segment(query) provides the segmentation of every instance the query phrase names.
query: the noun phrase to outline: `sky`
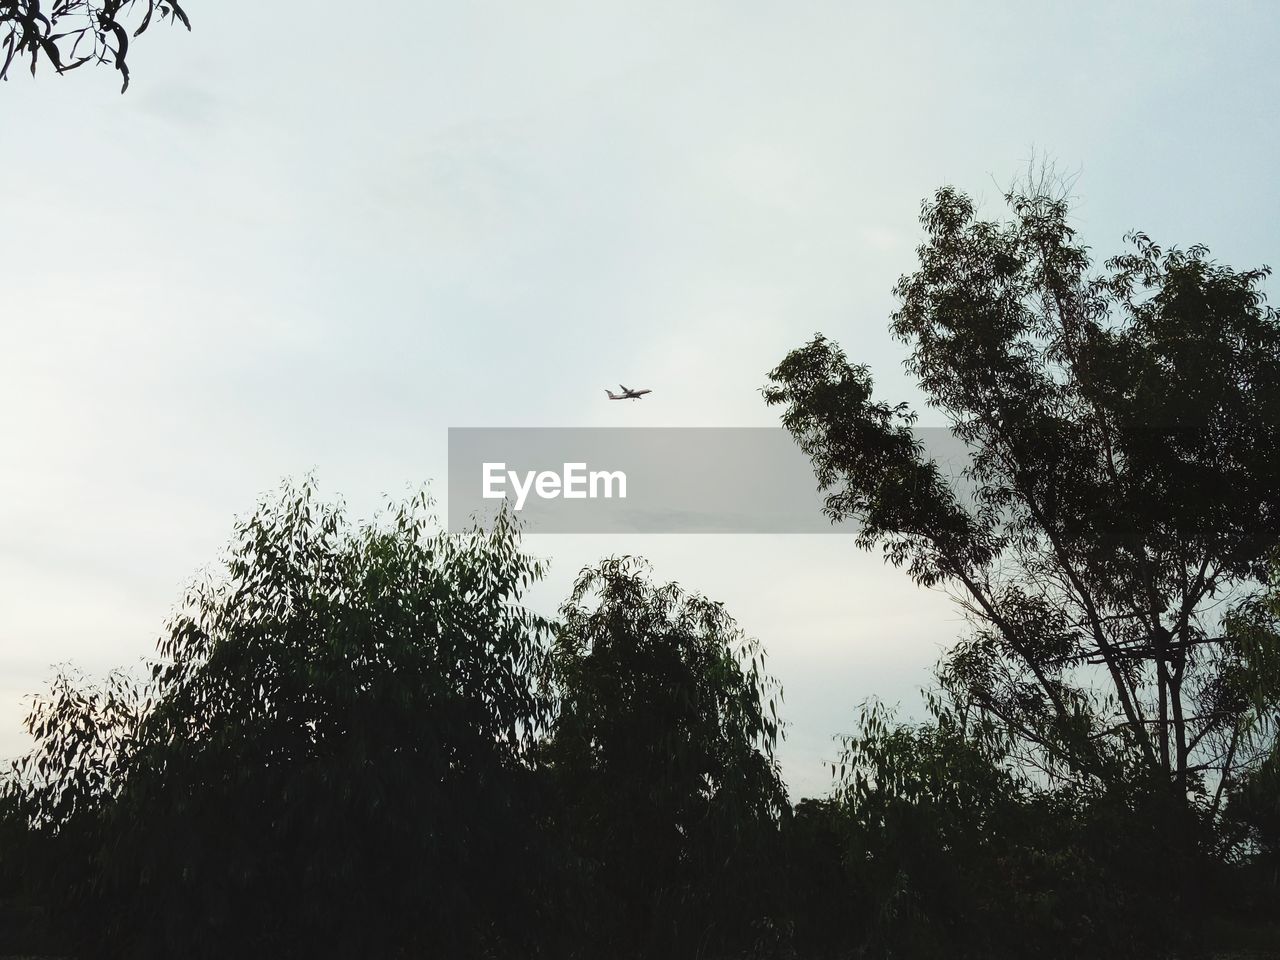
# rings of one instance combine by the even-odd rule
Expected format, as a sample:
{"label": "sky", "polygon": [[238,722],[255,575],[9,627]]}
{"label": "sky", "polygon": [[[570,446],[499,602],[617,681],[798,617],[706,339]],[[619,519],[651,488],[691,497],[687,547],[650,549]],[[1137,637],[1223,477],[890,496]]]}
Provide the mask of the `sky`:
{"label": "sky", "polygon": [[[920,202],[944,183],[966,190],[996,217],[1002,191],[1037,154],[1076,176],[1075,226],[1101,259],[1120,250],[1123,233],[1140,227],[1163,245],[1202,243],[1237,268],[1280,262],[1277,104],[1280,100],[1280,8],[1265,2],[1054,3],[580,2],[377,3],[363,21],[353,4],[189,0],[193,32],[155,26],[132,46],[130,91],[107,69],[32,76],[18,68],[0,89],[0,155],[5,175],[0,236],[0,758],[22,753],[24,702],[66,660],[93,674],[146,657],[187,582],[222,553],[234,521],[285,479],[311,473],[358,516],[427,482],[442,498],[449,426],[775,426],[759,392],[772,366],[820,330],[871,367],[881,399],[922,402],[887,327],[895,279],[912,268]],[[659,576],[724,601],[745,631],[761,640],[785,692],[783,770],[794,797],[825,792],[837,734],[852,732],[859,703],[874,694],[912,713],[931,664],[965,628],[955,606],[837,536],[540,536],[526,542],[553,567],[531,601],[553,610],[582,566],[609,554],[644,554]],[[609,403],[602,388],[621,382],[655,391],[640,403]]]}

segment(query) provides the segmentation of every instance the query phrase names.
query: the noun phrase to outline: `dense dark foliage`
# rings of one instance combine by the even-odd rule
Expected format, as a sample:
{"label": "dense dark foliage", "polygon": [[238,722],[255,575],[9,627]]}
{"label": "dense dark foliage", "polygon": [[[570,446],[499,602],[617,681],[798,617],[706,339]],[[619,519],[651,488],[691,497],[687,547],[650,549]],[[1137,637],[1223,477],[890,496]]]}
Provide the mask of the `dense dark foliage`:
{"label": "dense dark foliage", "polygon": [[574,952],[589,957],[723,955],[734,947],[739,952],[766,932],[776,884],[769,882],[769,859],[776,854],[776,824],[786,806],[785,792],[771,758],[778,731],[777,692],[763,671],[763,651],[742,636],[722,606],[671,584],[654,588],[642,563],[622,558],[583,572],[562,615],[550,664],[560,711],[543,757],[552,782],[580,908],[571,913],[586,920]]}
{"label": "dense dark foliage", "polygon": [[166,634],[147,685],[116,675],[101,689],[85,689],[63,676],[32,712],[36,749],[19,772],[21,806],[47,843],[47,854],[34,869],[80,929],[86,951],[118,956],[385,955],[430,947],[455,956],[520,943],[536,887],[530,849],[538,833],[524,756],[548,717],[547,703],[534,687],[547,625],[517,604],[541,568],[519,552],[509,525],[459,538],[427,533],[421,499],[397,510],[389,522],[350,529],[338,509],[317,502],[308,487],[267,505],[241,526],[223,577],[198,584]]}
{"label": "dense dark foliage", "polygon": [[266,504],[240,527],[222,574],[197,583],[159,645],[160,656],[143,681],[118,671],[96,686],[65,670],[34,704],[29,723],[37,747],[13,772],[0,818],[5,910],[31,912],[29,926],[62,921],[81,956],[492,956],[705,955],[709,947],[748,944],[769,901],[757,884],[786,799],[771,756],[778,725],[762,655],[716,603],[649,582],[635,561],[610,561],[584,573],[557,629],[520,605],[542,566],[521,553],[509,520],[463,537],[429,532],[423,499],[394,510],[387,521],[353,528],[307,486]]}

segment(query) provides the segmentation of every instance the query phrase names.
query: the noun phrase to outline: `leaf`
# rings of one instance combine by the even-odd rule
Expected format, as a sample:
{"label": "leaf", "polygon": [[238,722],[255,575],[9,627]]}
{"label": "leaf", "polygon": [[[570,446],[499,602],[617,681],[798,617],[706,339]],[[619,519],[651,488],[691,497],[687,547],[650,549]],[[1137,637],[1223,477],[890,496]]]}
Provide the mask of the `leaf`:
{"label": "leaf", "polygon": [[150,24],[155,8],[155,0],[148,0],[147,11],[140,25],[134,32],[133,36],[136,37],[145,31]]}
{"label": "leaf", "polygon": [[179,4],[173,0],[169,0],[169,5],[172,9],[173,14],[190,30],[191,26],[188,16]]}
{"label": "leaf", "polygon": [[7,51],[3,66],[0,66],[0,78],[6,77],[8,68],[14,56],[13,35],[11,34],[6,40],[6,47]]}
{"label": "leaf", "polygon": [[64,70],[59,51],[56,42],[49,38],[42,38],[41,45],[44,50],[46,55],[53,64],[56,70],[60,73]]}
{"label": "leaf", "polygon": [[128,47],[128,35],[119,23],[113,21],[108,25],[117,39],[117,48],[115,52],[115,62],[117,69],[121,72],[123,80],[121,93],[126,92],[129,84],[129,72],[126,62],[126,58]]}

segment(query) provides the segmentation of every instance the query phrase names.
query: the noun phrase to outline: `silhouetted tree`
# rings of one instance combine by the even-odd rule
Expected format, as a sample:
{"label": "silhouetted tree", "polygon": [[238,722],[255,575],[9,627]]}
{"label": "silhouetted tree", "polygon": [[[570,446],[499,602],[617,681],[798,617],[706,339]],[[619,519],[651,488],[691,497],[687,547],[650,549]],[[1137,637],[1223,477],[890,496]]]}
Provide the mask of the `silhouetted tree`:
{"label": "silhouetted tree", "polygon": [[[832,520],[857,519],[860,546],[879,547],[919,583],[955,589],[975,628],[948,656],[941,679],[1012,733],[1018,759],[1053,782],[1147,779],[1204,810],[1210,786],[1230,764],[1230,744],[1251,711],[1222,668],[1235,653],[1215,611],[1224,597],[1254,589],[1280,536],[1280,323],[1260,292],[1266,269],[1238,272],[1211,261],[1203,247],[1163,250],[1142,234],[1098,276],[1069,224],[1067,202],[1043,191],[1009,194],[1010,222],[980,221],[970,200],[948,187],[923,207],[919,269],[899,280],[892,329],[911,349],[909,365],[935,408],[968,448],[972,503],[964,502],[911,430],[917,415],[906,407],[873,400],[871,375],[822,336],[789,355],[772,373],[766,400],[784,407],[783,421],[812,459]],[[1169,825],[1171,841],[1187,833],[1177,815]]]}
{"label": "silhouetted tree", "polygon": [[45,6],[38,0],[0,0],[0,79],[7,79],[8,70],[15,60],[29,58],[32,75],[43,58],[60,74],[92,62],[114,66],[122,75],[122,93],[129,85],[128,53],[130,40],[147,30],[155,18],[177,20],[190,29],[189,18],[177,0],[57,0]]}
{"label": "silhouetted tree", "polygon": [[223,575],[199,582],[162,640],[151,683],[138,685],[119,675],[99,689],[61,679],[31,715],[36,747],[20,770],[18,801],[45,841],[46,887],[81,925],[85,952],[126,956],[342,956],[432,950],[451,956],[477,956],[505,949],[527,956],[535,885],[528,852],[538,823],[526,754],[550,714],[536,687],[547,624],[518,606],[521,595],[542,569],[523,554],[505,517],[490,531],[457,536],[430,532],[422,498],[394,510],[388,521],[351,527],[339,507],[318,502],[308,485],[264,506],[239,528]]}
{"label": "silhouetted tree", "polygon": [[[1160,803],[1169,804],[1167,791],[1150,796],[1141,783],[1068,783],[1049,791],[1010,756],[1015,740],[999,720],[975,708],[960,692],[929,696],[929,720],[915,723],[900,722],[878,702],[864,708],[855,734],[847,738],[837,769],[839,787],[824,811],[825,832],[839,854],[840,870],[830,887],[843,893],[842,914],[849,918],[857,955],[908,958],[992,958],[1112,956],[1157,957],[1184,954],[1196,946],[1203,920],[1218,906],[1201,903],[1195,914],[1184,910],[1190,884],[1178,880],[1213,865],[1193,854],[1209,838],[1189,835],[1172,845]],[[818,932],[836,930],[829,920],[815,924]]]}
{"label": "silhouetted tree", "polygon": [[1253,880],[1242,888],[1242,899],[1257,906],[1261,914],[1274,913],[1275,904],[1280,901],[1280,570],[1274,570],[1268,590],[1241,604],[1227,621],[1227,632],[1234,642],[1228,667],[1231,685],[1250,706],[1251,720],[1233,730],[1223,775],[1214,792],[1213,807],[1224,806],[1229,829],[1224,845],[1236,844],[1235,850]]}
{"label": "silhouetted tree", "polygon": [[779,730],[776,708],[780,691],[765,673],[763,650],[744,636],[721,605],[672,584],[653,585],[645,565],[630,558],[615,558],[583,571],[560,615],[550,667],[559,710],[544,758],[555,777],[565,831],[578,875],[581,901],[569,914],[585,920],[580,956],[708,956],[751,945],[755,937],[765,936],[778,889],[769,882],[779,875],[770,855],[777,851],[777,824],[785,806],[785,793],[772,754]]}

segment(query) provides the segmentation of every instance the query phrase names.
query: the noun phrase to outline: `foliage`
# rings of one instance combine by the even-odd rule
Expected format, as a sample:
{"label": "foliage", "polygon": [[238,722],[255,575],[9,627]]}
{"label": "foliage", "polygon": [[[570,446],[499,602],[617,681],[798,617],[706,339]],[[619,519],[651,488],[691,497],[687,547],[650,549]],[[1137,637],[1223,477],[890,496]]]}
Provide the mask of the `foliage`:
{"label": "foliage", "polygon": [[630,558],[615,558],[583,571],[560,615],[550,669],[560,709],[544,757],[554,777],[565,832],[582,887],[584,956],[707,956],[737,946],[768,918],[770,895],[766,858],[785,804],[785,793],[772,757],[779,730],[777,704],[782,693],[764,672],[764,655],[758,644],[744,637],[723,606],[672,584],[652,585],[647,566]]}
{"label": "foliage", "polygon": [[1280,571],[1274,567],[1267,590],[1234,610],[1227,623],[1227,634],[1232,642],[1230,666],[1232,686],[1248,707],[1247,717],[1230,744],[1230,759],[1215,795],[1215,806],[1220,798],[1225,799],[1226,815],[1246,858],[1259,866],[1273,895],[1280,894]]}
{"label": "foliage", "polygon": [[[877,702],[863,709],[857,734],[847,738],[837,773],[840,785],[826,813],[828,836],[843,856],[837,886],[845,892],[846,912],[857,916],[858,939],[852,946],[868,955],[918,958],[993,957],[1165,956],[1195,945],[1198,918],[1183,912],[1188,899],[1207,890],[1210,863],[1202,857],[1185,863],[1186,848],[1166,842],[1171,830],[1192,834],[1201,826],[1170,801],[1167,791],[1123,782],[1104,789],[1045,788],[1017,768],[1009,751],[1013,741],[999,724],[944,692],[930,696],[928,722],[904,724]],[[1184,888],[1175,878],[1206,879]]]}
{"label": "foliage", "polygon": [[55,932],[56,928],[43,902],[32,894],[24,874],[24,865],[31,861],[34,838],[25,819],[17,808],[16,797],[12,791],[0,789],[0,956],[34,955],[62,950],[65,945]]}
{"label": "foliage", "polygon": [[596,951],[698,955],[771,938],[769,869],[786,800],[773,757],[780,692],[765,673],[761,648],[743,636],[722,606],[671,585],[653,587],[641,562],[615,559],[583,572],[556,628],[519,607],[519,598],[543,569],[521,553],[509,518],[463,537],[429,533],[425,499],[394,508],[388,520],[354,527],[307,484],[263,505],[238,531],[222,571],[197,583],[168,627],[145,679],[118,670],[97,686],[66,669],[33,705],[29,724],[35,743],[4,796],[31,830],[21,858],[28,884],[53,910],[75,916],[83,955],[165,956],[407,954],[428,948],[450,956],[593,955]]}
{"label": "foliage", "polygon": [[[774,760],[780,691],[764,671],[763,654],[718,604],[671,584],[654,584],[644,563],[623,557],[583,570],[555,625],[523,611],[518,599],[542,568],[521,553],[509,521],[460,537],[428,533],[423,499],[393,510],[388,521],[354,527],[306,486],[262,507],[238,532],[222,573],[198,582],[161,641],[161,656],[143,681],[118,671],[96,686],[66,669],[31,710],[36,746],[0,798],[0,909],[15,947],[49,946],[49,916],[74,917],[81,956],[347,955],[517,957],[979,958],[1186,955],[1199,929],[1197,905],[1221,888],[1216,905],[1267,912],[1265,875],[1205,859],[1207,819],[1172,800],[1157,778],[1120,777],[1049,784],[1018,760],[1018,736],[960,686],[933,694],[927,723],[904,724],[876,703],[866,707],[835,768],[835,793],[788,809]],[[1274,792],[1265,766],[1232,784],[1228,810],[1261,842]]]}
{"label": "foliage", "polygon": [[45,839],[46,886],[67,895],[62,905],[82,920],[86,948],[125,956],[332,955],[369,950],[386,953],[429,945],[456,955],[476,954],[522,935],[518,921],[529,900],[528,850],[533,812],[524,757],[548,717],[548,705],[535,686],[547,625],[517,604],[542,567],[522,554],[509,521],[462,537],[428,533],[425,498],[394,509],[387,521],[352,527],[339,507],[318,502],[310,485],[286,493],[240,525],[222,576],[198,582],[162,640],[148,691],[131,714],[109,683],[106,695],[86,695],[61,679],[32,714],[37,747],[21,771],[20,803]]}
{"label": "foliage", "polygon": [[180,22],[190,30],[189,18],[178,0],[56,0],[45,10],[39,0],[0,0],[0,79],[7,79],[8,70],[16,58],[29,57],[33,76],[42,57],[60,74],[91,62],[115,66],[122,76],[122,91],[127,90],[130,76],[127,58],[130,40],[146,31],[156,17]]}
{"label": "foliage", "polygon": [[791,354],[772,372],[766,400],[784,407],[783,422],[811,458],[833,520],[856,519],[863,548],[879,547],[919,583],[955,589],[975,629],[947,660],[943,679],[1012,734],[1019,761],[1055,782],[1089,783],[1157,773],[1177,795],[1206,803],[1206,788],[1229,764],[1229,744],[1245,718],[1246,706],[1223,677],[1229,645],[1218,630],[1221,600],[1252,589],[1280,532],[1280,320],[1260,293],[1266,269],[1237,272],[1211,261],[1203,247],[1165,251],[1141,234],[1097,276],[1070,226],[1066,201],[1040,190],[1008,194],[1012,218],[1003,224],[979,220],[971,200],[949,187],[924,206],[919,268],[899,281],[892,329],[911,349],[909,364],[934,407],[968,448],[972,502],[964,502],[914,433],[915,412],[872,399],[872,376],[821,335]]}

